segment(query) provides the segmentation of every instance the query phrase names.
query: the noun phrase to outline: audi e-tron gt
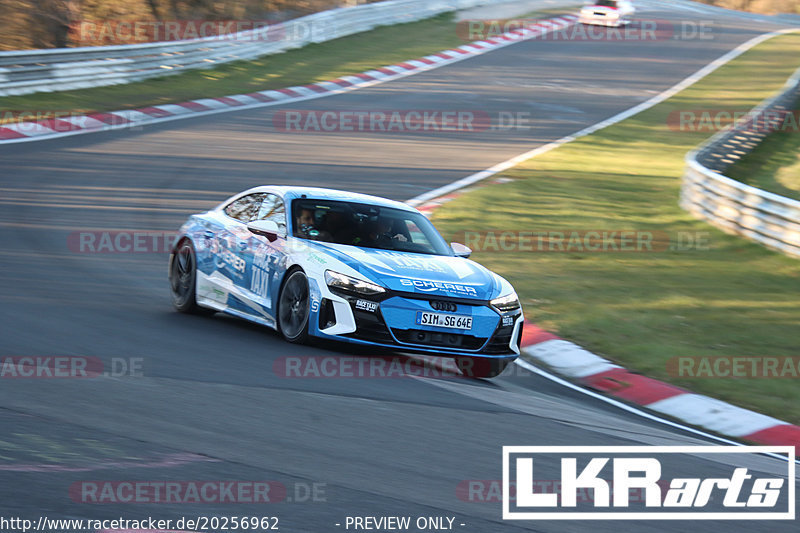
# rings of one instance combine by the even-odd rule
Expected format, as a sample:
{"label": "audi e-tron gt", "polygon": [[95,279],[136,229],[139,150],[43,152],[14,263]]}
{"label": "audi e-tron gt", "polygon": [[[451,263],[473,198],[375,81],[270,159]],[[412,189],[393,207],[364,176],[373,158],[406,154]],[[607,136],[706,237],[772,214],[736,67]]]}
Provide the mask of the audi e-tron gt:
{"label": "audi e-tron gt", "polygon": [[463,373],[477,377],[494,377],[518,356],[523,317],[519,299],[508,281],[468,258],[471,249],[456,243],[448,245],[429,220],[412,206],[382,198],[329,189],[273,186],[259,186],[233,196],[209,211],[191,216],[181,228],[169,260],[169,276],[174,306],[181,312],[223,312],[277,329],[288,342],[303,343],[311,337],[378,346],[401,351],[453,357]]}

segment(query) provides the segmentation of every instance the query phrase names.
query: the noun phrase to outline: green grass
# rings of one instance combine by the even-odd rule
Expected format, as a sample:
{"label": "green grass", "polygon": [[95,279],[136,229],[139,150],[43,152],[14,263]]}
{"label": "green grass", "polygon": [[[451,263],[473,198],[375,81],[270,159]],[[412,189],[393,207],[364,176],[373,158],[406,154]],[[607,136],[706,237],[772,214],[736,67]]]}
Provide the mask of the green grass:
{"label": "green grass", "polygon": [[[726,170],[725,175],[742,182],[786,197],[800,200],[800,132],[796,129],[774,132],[760,145],[734,165]],[[796,109],[795,116],[799,115]]]}
{"label": "green grass", "polygon": [[725,234],[693,218],[677,206],[685,154],[711,134],[677,131],[667,126],[670,112],[713,107],[746,111],[779,89],[799,63],[800,35],[786,35],[769,40],[669,100],[623,122],[535,158],[501,174],[512,181],[480,188],[457,198],[436,211],[433,219],[446,237],[457,237],[462,231],[509,230],[536,231],[627,230],[660,231],[675,237],[679,232],[703,232],[709,243],[704,249],[639,253],[509,252],[477,251],[473,258],[507,277],[517,288],[529,320],[629,368],[749,408],[796,423],[800,422],[800,383],[795,379],[676,379],[667,370],[667,360],[677,356],[800,356],[800,262],[740,238]]}
{"label": "green grass", "polygon": [[[256,60],[232,62],[213,69],[197,70],[135,83],[87,89],[4,97],[0,97],[0,123],[13,121],[13,115],[2,110],[65,112],[83,113],[129,109],[187,101],[194,99],[239,94],[286,87],[333,79],[383,66],[402,62],[466,44],[464,28],[457,23],[453,13],[446,13],[432,18],[410,23],[382,27],[369,31],[260,58]],[[533,12],[520,18],[543,18],[570,11],[566,8]]]}

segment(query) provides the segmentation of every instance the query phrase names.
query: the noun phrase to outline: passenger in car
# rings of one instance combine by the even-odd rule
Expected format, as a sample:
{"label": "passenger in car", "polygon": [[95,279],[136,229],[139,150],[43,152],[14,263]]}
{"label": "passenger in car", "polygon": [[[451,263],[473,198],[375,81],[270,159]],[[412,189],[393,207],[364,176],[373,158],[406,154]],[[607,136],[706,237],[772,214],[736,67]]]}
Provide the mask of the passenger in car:
{"label": "passenger in car", "polygon": [[324,217],[321,225],[320,240],[342,244],[351,244],[355,238],[355,234],[351,226],[343,213],[339,211],[330,211]]}
{"label": "passenger in car", "polygon": [[295,236],[302,238],[312,239],[315,240],[320,239],[320,231],[314,226],[314,213],[313,209],[307,208],[303,208],[297,217],[295,225]]}
{"label": "passenger in car", "polygon": [[406,242],[407,238],[399,232],[394,231],[394,224],[392,220],[386,217],[379,217],[372,225],[366,240],[367,245],[376,248],[395,249],[395,241]]}

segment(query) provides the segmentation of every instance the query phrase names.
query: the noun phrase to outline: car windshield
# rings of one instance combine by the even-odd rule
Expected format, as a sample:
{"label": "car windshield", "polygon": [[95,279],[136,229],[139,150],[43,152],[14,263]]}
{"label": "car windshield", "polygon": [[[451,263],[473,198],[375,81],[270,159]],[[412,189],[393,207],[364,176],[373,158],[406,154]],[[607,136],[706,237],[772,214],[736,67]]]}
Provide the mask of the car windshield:
{"label": "car windshield", "polygon": [[607,7],[617,7],[617,0],[597,0],[595,4],[596,6]]}
{"label": "car windshield", "polygon": [[358,246],[358,247],[438,255],[452,255],[451,249],[427,218],[416,212],[387,207],[344,201],[297,199],[292,202],[292,233],[295,237],[325,242]]}

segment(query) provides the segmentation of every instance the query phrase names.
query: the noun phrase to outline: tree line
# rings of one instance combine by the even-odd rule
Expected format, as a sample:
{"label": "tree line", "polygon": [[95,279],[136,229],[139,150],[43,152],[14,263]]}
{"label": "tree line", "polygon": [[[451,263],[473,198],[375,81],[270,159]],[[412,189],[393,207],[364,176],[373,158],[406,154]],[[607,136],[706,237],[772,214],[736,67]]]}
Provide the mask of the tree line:
{"label": "tree line", "polygon": [[[99,28],[115,26],[178,21],[184,23],[188,21],[266,21],[277,22],[346,4],[354,4],[359,0],[0,0],[0,50],[67,47],[106,44],[118,44],[108,32],[97,31],[90,33],[80,29],[92,27]],[[98,36],[98,42],[91,42],[87,35]]]}
{"label": "tree line", "polygon": [[[104,30],[127,29],[132,24],[143,25],[147,23],[201,21],[243,21],[278,22],[325,9],[376,0],[0,0],[0,50],[67,47],[109,44],[122,44],[119,37],[124,33]],[[771,14],[778,13],[800,13],[800,0],[699,0],[705,3],[733,9]],[[220,23],[219,28],[227,27]]]}
{"label": "tree line", "polygon": [[746,11],[757,13],[770,14],[779,14],[783,13],[792,14],[800,14],[800,0],[697,0],[704,3],[735,10]]}

